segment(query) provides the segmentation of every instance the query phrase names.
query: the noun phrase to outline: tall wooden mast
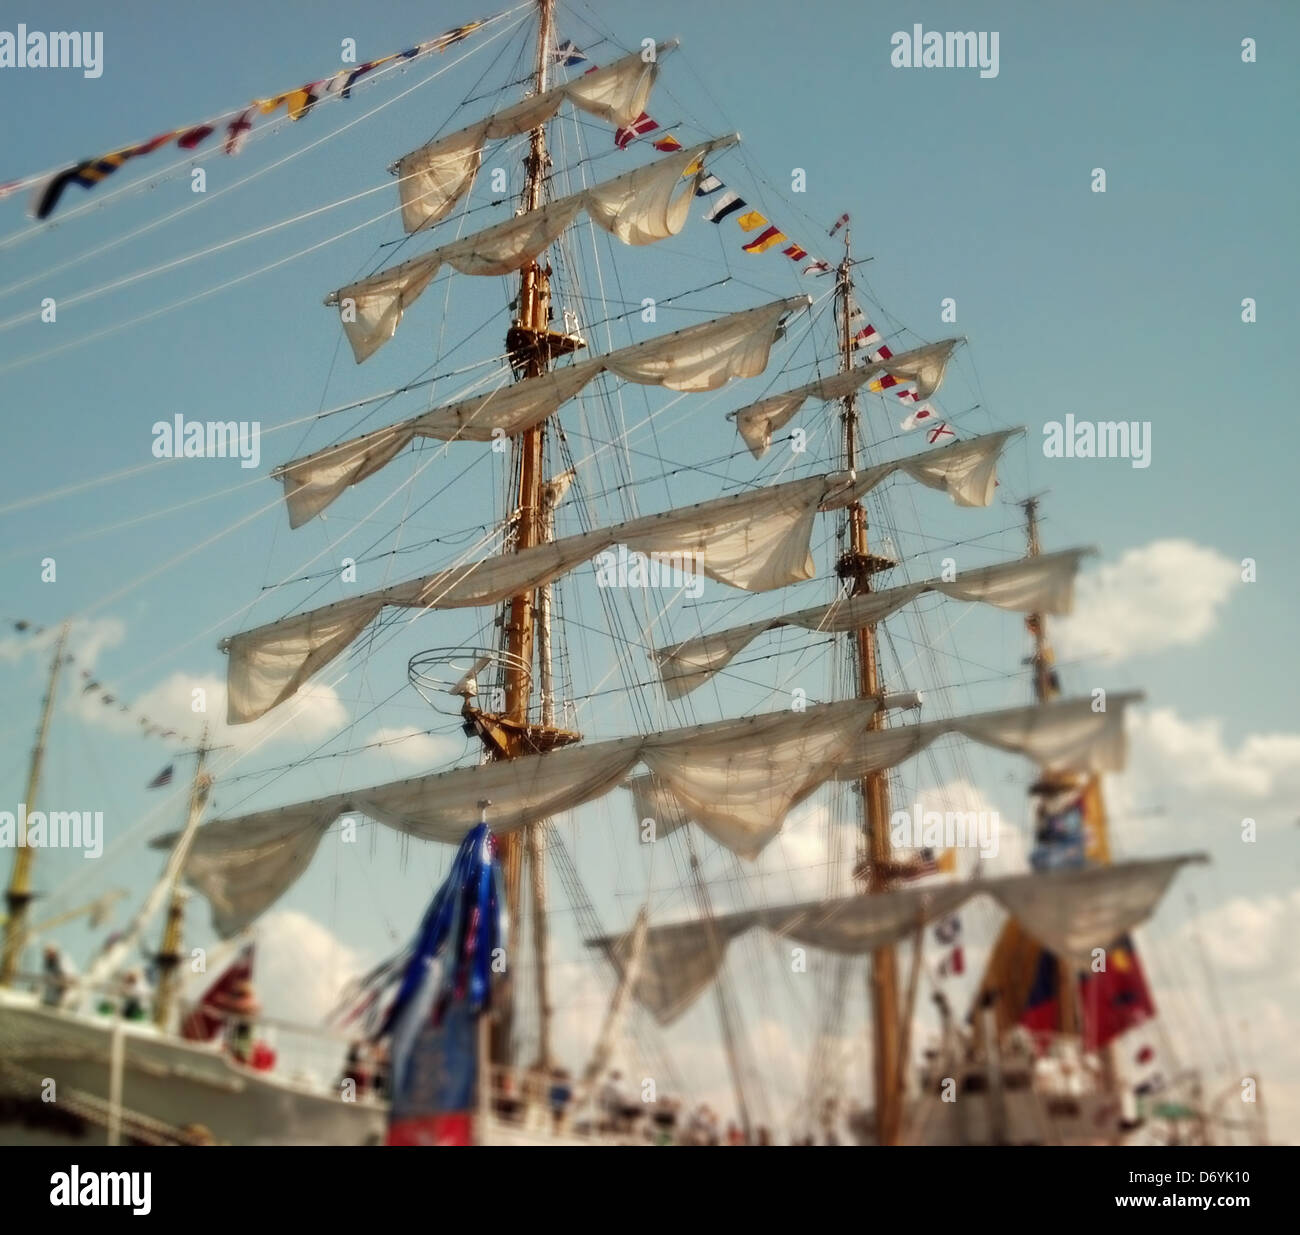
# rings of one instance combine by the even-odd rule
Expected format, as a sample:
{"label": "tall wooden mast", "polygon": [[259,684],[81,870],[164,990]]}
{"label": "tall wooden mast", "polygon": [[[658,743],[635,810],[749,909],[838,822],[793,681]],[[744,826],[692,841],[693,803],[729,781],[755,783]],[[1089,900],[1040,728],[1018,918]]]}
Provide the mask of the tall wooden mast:
{"label": "tall wooden mast", "polygon": [[[891,946],[878,949],[871,956],[869,990],[873,1020],[873,1060],[877,1142],[883,1146],[899,1142],[902,1116],[898,974],[896,950]],[[867,894],[879,893],[890,886],[889,786],[885,772],[875,770],[860,782],[865,855],[862,867]],[[853,596],[870,591],[872,575],[895,565],[892,561],[869,553],[866,512],[860,500],[848,507],[847,547],[836,563],[839,577],[851,580]],[[844,229],[844,257],[837,271],[840,312],[841,372],[853,367],[851,236],[847,224]],[[876,698],[881,692],[875,624],[857,630],[854,638],[858,698]],[[858,469],[860,428],[855,393],[844,398],[842,414],[845,463],[850,470]],[[869,726],[872,730],[885,727],[884,709],[875,711]]]}
{"label": "tall wooden mast", "polygon": [[[32,898],[31,879],[34,851],[32,847],[20,844],[15,847],[11,874],[6,896],[8,914],[5,929],[3,951],[0,955],[0,986],[11,985],[16,975],[27,933],[27,915]],[[35,743],[30,763],[24,805],[29,812],[35,808],[39,787],[49,727],[69,629],[66,621],[60,631],[55,647]]]}
{"label": "tall wooden mast", "polygon": [[[504,635],[506,647],[504,724],[493,752],[496,758],[514,758],[530,750],[529,729],[537,604],[534,589],[512,597],[507,606]],[[516,317],[505,342],[517,379],[526,380],[546,373],[553,351],[549,328],[550,306],[549,267],[534,259],[522,270]],[[517,487],[514,514],[515,552],[540,544],[543,537],[543,426],[537,425],[526,430],[517,441],[515,456]],[[517,938],[524,854],[529,841],[516,832],[503,839],[501,856],[510,926]],[[541,205],[548,160],[545,125],[539,125],[531,134],[522,207],[530,212]],[[553,37],[554,0],[537,0],[538,28],[535,67],[535,89],[538,94],[547,90]],[[513,1017],[513,981],[505,982],[493,1034],[493,1059],[497,1064],[509,1062]],[[507,958],[508,968],[514,970],[516,957]]]}

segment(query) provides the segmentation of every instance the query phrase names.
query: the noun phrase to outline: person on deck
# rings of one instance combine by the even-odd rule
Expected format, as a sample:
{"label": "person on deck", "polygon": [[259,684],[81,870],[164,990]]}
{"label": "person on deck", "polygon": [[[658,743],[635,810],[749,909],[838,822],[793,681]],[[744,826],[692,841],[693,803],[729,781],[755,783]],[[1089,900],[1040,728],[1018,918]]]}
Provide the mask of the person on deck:
{"label": "person on deck", "polygon": [[141,1021],[148,1019],[148,1011],[147,1004],[149,995],[139,969],[131,969],[123,976],[121,1007],[121,1015],[124,1020]]}
{"label": "person on deck", "polygon": [[567,1108],[572,1098],[572,1088],[570,1084],[568,1072],[563,1068],[556,1067],[552,1072],[551,1083],[548,1093],[548,1099],[553,1119],[554,1130],[558,1133],[562,1127]]}
{"label": "person on deck", "polygon": [[42,1002],[44,1006],[56,1008],[62,1006],[73,983],[73,972],[69,960],[57,945],[47,944],[44,949],[42,967],[44,978],[42,990]]}

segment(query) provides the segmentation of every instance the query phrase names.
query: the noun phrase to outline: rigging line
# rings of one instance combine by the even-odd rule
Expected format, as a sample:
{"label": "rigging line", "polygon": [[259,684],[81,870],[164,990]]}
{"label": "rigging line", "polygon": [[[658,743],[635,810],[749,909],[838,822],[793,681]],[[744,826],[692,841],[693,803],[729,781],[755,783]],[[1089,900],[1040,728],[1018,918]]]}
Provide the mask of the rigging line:
{"label": "rigging line", "polygon": [[[111,473],[93,477],[43,493],[16,500],[0,507],[0,515],[70,496],[93,488],[127,479],[146,471],[169,465],[176,461],[168,458],[159,458]],[[507,357],[503,354],[459,369],[414,382],[324,411],[308,414],[262,430],[261,435],[265,436],[344,411],[352,410],[371,402],[381,401],[448,377],[457,376],[487,364],[494,364]],[[448,355],[467,342],[484,327],[480,327],[452,348]],[[475,389],[480,383],[476,382],[469,389]]]}
{"label": "rigging line", "polygon": [[[196,635],[159,655],[126,675],[128,679],[137,676],[225,626],[251,609],[262,598],[260,592],[250,600]],[[425,468],[432,462],[437,455],[431,452],[430,459],[396,489],[381,500],[371,511],[371,516],[377,513],[406,486],[414,482]],[[301,571],[325,555],[334,551],[349,533],[345,531],[296,569]],[[460,480],[485,456],[481,456],[454,477],[428,500],[432,501],[451,484]],[[279,587],[294,581],[294,576],[287,576],[272,587]],[[277,496],[273,505],[278,505],[280,500]]]}
{"label": "rigging line", "polygon": [[[285,227],[298,223],[388,189],[387,181],[349,196],[255,229],[244,234],[145,269],[137,271],[88,290],[61,298],[61,306],[67,307],[86,302],[158,274],[187,265],[247,241],[256,239]],[[34,309],[0,321],[0,333],[25,322],[39,318],[41,309]],[[368,221],[375,222],[401,209],[401,205]]]}
{"label": "rigging line", "polygon": [[93,332],[80,338],[0,367],[0,374],[7,373],[140,324],[218,293],[277,268],[366,228],[396,210],[390,210],[269,264],[262,265],[241,275],[139,316]]}
{"label": "rigging line", "polygon": [[[63,213],[57,220],[40,222],[0,239],[0,252],[24,240],[63,224],[93,209],[101,209],[119,197],[155,187],[171,177],[174,172],[214,153],[214,148],[202,155],[191,154],[149,176],[102,195]],[[273,164],[245,178],[244,183],[267,171],[273,170],[340,134],[432,81],[526,22],[529,15],[525,12],[514,25],[473,44],[458,57],[415,85]],[[366,90],[378,84],[391,72],[406,72],[411,62],[399,61],[390,66],[382,67],[365,79],[354,84],[352,90]],[[250,143],[277,132],[292,122],[287,115],[262,125],[247,136]],[[532,7],[528,3],[486,20],[480,30],[497,20]],[[340,96],[326,95],[318,99],[312,110],[322,102],[338,101]],[[218,119],[227,119],[248,110],[244,108],[222,114]]]}
{"label": "rigging line", "polygon": [[[114,524],[93,527],[76,535],[46,546],[49,551],[59,549],[142,524],[156,518],[163,517],[206,502],[239,493],[253,485],[262,483],[265,478],[259,475],[247,481],[161,509],[148,512]],[[0,561],[9,561],[31,552],[29,545],[7,554]],[[177,462],[182,460],[169,459],[165,462]]]}

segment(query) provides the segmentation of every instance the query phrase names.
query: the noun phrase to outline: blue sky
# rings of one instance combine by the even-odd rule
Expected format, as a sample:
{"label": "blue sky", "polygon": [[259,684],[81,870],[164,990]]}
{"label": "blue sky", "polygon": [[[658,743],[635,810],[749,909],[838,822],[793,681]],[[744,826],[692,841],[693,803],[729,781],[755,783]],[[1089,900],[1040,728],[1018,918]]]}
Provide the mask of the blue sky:
{"label": "blue sky", "polygon": [[[1068,685],[1146,688],[1133,771],[1112,788],[1118,847],[1130,854],[1206,848],[1216,865],[1188,876],[1212,958],[1267,1072],[1298,1091],[1300,1071],[1279,1027],[1296,1015],[1294,957],[1271,947],[1299,924],[1294,796],[1300,785],[1300,731],[1286,677],[1293,669],[1294,363],[1287,303],[1296,279],[1295,10],[1284,3],[1039,6],[932,3],[714,6],[601,3],[596,23],[622,46],[678,35],[650,110],[686,139],[739,129],[745,142],[717,162],[718,174],[815,254],[836,256],[825,226],[848,209],[868,315],[904,344],[956,332],[969,337],[938,400],[963,436],[1016,424],[1030,430],[1007,454],[998,501],[989,511],[954,511],[941,497],[893,484],[872,517],[893,534],[911,579],[934,574],[944,539],[967,541],[962,564],[1007,560],[1023,545],[1013,499],[1045,489],[1044,545],[1096,544],[1102,552],[1080,621],[1058,640]],[[207,154],[208,199],[166,225],[157,221],[199,200],[162,150],[88,193],[70,187],[53,226],[29,233],[21,197],[0,201],[0,391],[4,452],[0,562],[4,615],[46,623],[86,614],[97,676],[162,716],[196,680],[224,675],[217,637],[346,592],[320,578],[259,597],[259,589],[375,547],[405,551],[362,565],[366,587],[449,562],[500,511],[502,467],[469,444],[408,455],[341,501],[330,517],[291,534],[265,471],[277,462],[427,406],[427,390],[313,426],[311,414],[397,385],[427,368],[445,374],[499,352],[507,280],[438,281],[377,358],[355,367],[322,295],[392,257],[396,200],[385,167],[427,138],[484,114],[487,92],[517,78],[523,31],[473,41],[253,142],[239,159]],[[0,70],[0,108],[26,122],[6,127],[0,181],[105,151],[334,71],[341,38],[356,37],[362,58],[388,53],[488,11],[471,4],[229,4],[209,13],[145,2],[108,15],[97,6],[49,3],[26,13],[6,3],[0,28],[104,29],[105,74]],[[463,741],[403,683],[406,658],[422,648],[482,642],[487,612],[432,618],[399,631],[291,728],[242,755],[231,776],[366,744],[403,727],[443,728],[437,747],[405,744],[217,787],[223,812],[287,801],[459,759]],[[828,355],[825,312],[808,340],[800,323],[762,378],[664,409],[633,441],[635,486],[621,489],[608,453],[583,481],[592,511],[611,521],[776,478],[789,453],[753,463],[723,413],[806,377],[813,354]],[[776,253],[746,258],[734,226],[710,227],[697,211],[682,236],[640,253],[595,245],[609,300],[679,297],[652,328],[574,300],[597,343],[615,346],[778,296],[829,291]],[[573,693],[586,696],[581,727],[596,737],[773,706],[772,682],[827,697],[827,657],[799,659],[797,639],[684,709],[622,699],[593,590],[581,581],[566,604]],[[354,951],[325,951],[339,970],[406,935],[445,857],[376,836],[363,863],[327,846],[285,904]],[[998,707],[1026,699],[1020,620],[934,601],[894,625],[886,679],[931,690],[937,708]],[[142,787],[171,756],[166,747],[62,711],[51,744],[46,792],[106,810],[110,840],[153,809],[145,838],[178,822],[182,788],[164,803]],[[563,826],[608,926],[630,922],[647,878],[617,798]],[[44,497],[150,461],[151,425],[179,413],[196,420],[258,419],[263,467],[199,460],[146,468],[128,481]],[[45,667],[28,642],[1,642],[0,794],[18,801]],[[1153,465],[1042,458],[1041,425],[1065,417],[1150,421]],[[1018,822],[1027,769],[999,756],[944,747],[937,764],[900,772],[901,801],[965,780]],[[890,36],[918,21],[928,30],[998,30],[1000,73],[890,68]],[[563,424],[580,459],[614,407],[633,426],[670,399],[634,388],[591,396]],[[709,587],[698,609],[680,605],[666,621],[677,639],[718,618],[749,620],[786,602]],[[601,126],[563,121],[554,136],[557,164],[582,151],[587,178],[614,175],[645,155],[615,155]],[[1198,971],[1182,883],[1151,933],[1171,954],[1169,986]],[[86,885],[146,888],[158,856],[126,843]],[[866,413],[876,459],[915,449],[897,408],[873,399]],[[583,5],[562,8],[558,29],[604,63],[618,54]],[[765,865],[761,893],[777,897],[804,887],[806,852],[793,849]],[[41,854],[37,883],[50,893],[84,862],[71,854]],[[13,318],[128,278],[129,285],[65,305],[53,325]],[[835,466],[824,434],[788,475]],[[373,188],[381,190],[258,237],[248,234]],[[467,227],[501,216],[480,182]],[[239,243],[151,277],[132,276],[239,238]],[[410,88],[412,93],[309,151],[306,147]],[[134,183],[153,185],[75,216],[74,209]],[[211,288],[316,245],[320,247],[212,295]],[[834,432],[833,415],[817,407],[796,423]],[[1262,825],[1255,847],[1234,838],[1246,815]],[[1260,581],[1240,584],[1231,565],[1255,558]],[[795,590],[800,605],[826,598],[822,582]],[[958,302],[955,328],[938,320],[944,297]],[[433,387],[439,401],[465,388],[454,376]],[[39,581],[43,557],[57,558],[58,583]],[[1258,40],[1258,63],[1241,63],[1242,38]],[[644,655],[629,660],[629,681],[649,676]],[[83,953],[88,933],[75,926],[62,938]],[[807,171],[807,193],[790,192],[792,168]],[[1258,322],[1241,322],[1242,298],[1257,300]],[[1096,167],[1106,169],[1106,194],[1089,189]],[[712,1034],[702,1013],[682,1034]],[[125,330],[113,327],[198,296]],[[735,867],[710,847],[714,874]],[[564,964],[579,953],[568,922]],[[139,227],[141,236],[88,257]]]}

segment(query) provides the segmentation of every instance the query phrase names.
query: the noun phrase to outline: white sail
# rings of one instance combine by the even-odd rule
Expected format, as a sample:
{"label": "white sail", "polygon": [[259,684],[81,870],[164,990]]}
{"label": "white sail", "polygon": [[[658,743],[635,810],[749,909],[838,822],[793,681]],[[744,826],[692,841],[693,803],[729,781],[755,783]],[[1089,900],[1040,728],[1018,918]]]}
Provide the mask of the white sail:
{"label": "white sail", "polygon": [[[915,695],[814,706],[804,711],[767,714],[582,745],[354,790],[208,824],[195,835],[185,875],[211,901],[215,927],[223,936],[242,928],[278,898],[304,871],[327,828],[339,817],[354,811],[419,839],[458,844],[485,798],[491,802],[490,823],[501,835],[607,794],[643,759],[674,784],[687,785],[718,767],[718,760],[729,752],[737,780],[752,784],[768,760],[765,743],[781,746],[809,728],[820,735],[837,734],[844,745],[861,736],[878,705],[888,708],[915,706]],[[737,801],[730,815],[715,817],[739,828],[747,818],[755,830],[771,830],[773,803]],[[810,773],[795,766],[786,771],[795,783],[800,793]],[[171,844],[172,835],[152,841],[155,848]]]}
{"label": "white sail", "polygon": [[[420,839],[458,844],[484,799],[490,799],[492,831],[503,834],[606,795],[644,762],[660,788],[723,845],[750,856],[777,834],[785,812],[829,779],[858,779],[865,759],[873,768],[894,766],[944,732],[958,732],[1000,748],[1059,763],[1067,746],[1083,771],[1123,766],[1123,710],[1137,695],[1112,695],[1108,713],[1092,713],[1090,699],[1072,700],[883,730],[867,729],[874,710],[916,707],[916,694],[811,706],[802,712],[772,713],[581,745],[354,790],[208,824],[195,835],[185,875],[212,902],[215,928],[224,936],[249,924],[301,875],[329,825],[353,811]],[[702,792],[717,793],[717,799],[700,804]],[[175,838],[168,836],[152,842],[162,848]],[[915,741],[917,731],[929,731],[927,741]],[[888,761],[881,751],[893,741]]]}
{"label": "white sail", "polygon": [[963,572],[951,581],[934,579],[856,596],[699,636],[655,653],[667,697],[678,698],[697,688],[726,666],[737,653],[764,632],[787,625],[818,632],[845,633],[877,623],[926,592],[939,592],[955,599],[981,602],[1014,611],[1057,615],[1068,613],[1072,607],[1074,582],[1081,557],[1091,550],[1074,549]]}
{"label": "white sail", "polygon": [[417,437],[450,440],[490,441],[497,430],[511,437],[549,416],[602,372],[608,371],[627,381],[684,391],[713,390],[731,379],[758,375],[765,369],[783,314],[808,303],[805,298],[791,298],[749,310],[744,310],[595,357],[469,399],[465,399],[320,450],[283,466],[272,473],[283,482],[291,527],[298,528],[334,501],[345,489],[376,473]]}
{"label": "white sail", "polygon": [[[228,722],[234,724],[252,721],[293,695],[318,670],[342,652],[387,606],[421,609],[457,608],[491,604],[547,583],[608,548],[621,544],[634,552],[683,560],[715,581],[750,591],[771,590],[814,577],[810,537],[817,511],[839,508],[858,498],[895,471],[902,470],[964,505],[988,504],[993,494],[997,458],[1010,435],[1017,430],[999,432],[871,468],[858,475],[834,474],[810,477],[680,508],[441,571],[236,634],[222,644],[228,654]],[[695,353],[672,350],[671,338],[654,340],[629,351],[650,350],[614,370],[623,375],[648,360],[644,370],[660,377],[683,365],[694,378],[702,364],[712,376],[735,365],[735,352],[701,344]],[[765,356],[774,323],[770,316],[759,339]],[[740,339],[753,338],[753,327],[745,326]]]}
{"label": "white sail", "polygon": [[644,111],[657,75],[659,58],[677,46],[675,40],[657,46],[655,60],[647,64],[639,51],[601,68],[513,105],[452,134],[434,140],[403,157],[390,169],[398,175],[404,229],[410,234],[444,219],[471,185],[481,165],[484,143],[527,132],[553,117],[565,101],[618,127],[628,125]]}
{"label": "white sail", "polygon": [[470,276],[503,275],[520,269],[551,245],[582,212],[625,244],[642,246],[676,235],[686,223],[695,187],[704,174],[703,160],[709,153],[735,144],[740,139],[733,135],[711,140],[656,160],[652,163],[466,236],[332,292],[324,303],[339,306],[342,325],[358,363],[364,361],[393,336],[406,309],[425,291],[444,264]]}
{"label": "white sail", "polygon": [[919,401],[928,399],[941,384],[950,355],[963,340],[949,339],[905,352],[891,358],[818,379],[786,392],[764,398],[733,413],[739,433],[755,457],[761,457],[769,448],[772,435],[790,421],[810,396],[829,401],[847,396],[872,379],[887,373],[901,381],[913,381]]}
{"label": "white sail", "polygon": [[[861,956],[902,940],[922,926],[951,914],[973,896],[988,895],[1009,912],[1045,947],[1077,963],[1094,948],[1105,948],[1152,914],[1182,864],[1206,861],[1205,855],[1192,854],[1082,869],[921,886],[802,904],[755,909],[650,928],[640,951],[641,975],[632,989],[638,1000],[665,1026],[678,1018],[716,977],[729,942],[756,926],[799,943],[840,954]],[[589,946],[605,948],[615,959],[629,951],[628,935],[589,940]]]}
{"label": "white sail", "polygon": [[[918,754],[944,734],[958,734],[983,745],[1030,758],[1046,771],[1106,772],[1123,770],[1127,752],[1123,717],[1127,706],[1143,697],[1137,693],[1110,695],[1105,711],[1097,712],[1091,699],[1068,700],[867,731],[853,738],[851,752],[826,759],[832,770],[820,779],[858,780],[870,772],[889,769]],[[780,831],[780,820],[772,827],[770,813],[759,809],[746,813],[729,810],[722,815],[706,796],[709,792],[743,796],[752,789],[745,776],[759,776],[757,770],[710,769],[705,742],[695,763],[665,776],[649,757],[645,761],[652,771],[624,785],[633,791],[638,828],[644,829],[646,819],[654,819],[657,829],[667,833],[692,820],[737,855],[753,858]],[[815,729],[806,752],[792,744],[773,753],[772,779],[790,778],[787,786],[769,789],[790,807],[811,793],[801,758],[814,758],[818,751]],[[920,696],[911,696],[891,696],[899,706],[917,706]]]}

